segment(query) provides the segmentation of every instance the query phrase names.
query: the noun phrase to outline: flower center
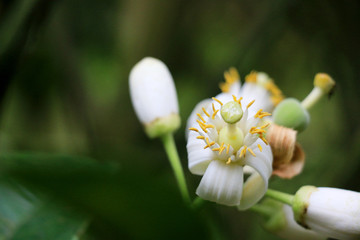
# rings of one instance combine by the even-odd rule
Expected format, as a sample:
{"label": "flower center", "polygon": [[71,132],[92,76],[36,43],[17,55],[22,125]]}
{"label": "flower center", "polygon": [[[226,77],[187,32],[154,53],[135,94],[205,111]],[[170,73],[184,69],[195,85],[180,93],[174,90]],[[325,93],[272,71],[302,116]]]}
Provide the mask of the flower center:
{"label": "flower center", "polygon": [[238,151],[241,147],[243,144],[244,139],[244,135],[241,129],[234,124],[240,121],[243,115],[243,111],[240,104],[240,100],[236,100],[235,96],[233,101],[231,101],[227,103],[222,106],[220,112],[223,119],[226,123],[229,123],[225,127],[220,130],[219,135],[219,142],[223,143],[227,145],[229,144],[233,147],[234,151]]}
{"label": "flower center", "polygon": [[234,124],[228,124],[228,125],[221,129],[219,133],[219,142],[223,142],[226,145],[230,144],[233,147],[234,151],[238,151],[243,145],[244,137],[244,135],[241,129]]}

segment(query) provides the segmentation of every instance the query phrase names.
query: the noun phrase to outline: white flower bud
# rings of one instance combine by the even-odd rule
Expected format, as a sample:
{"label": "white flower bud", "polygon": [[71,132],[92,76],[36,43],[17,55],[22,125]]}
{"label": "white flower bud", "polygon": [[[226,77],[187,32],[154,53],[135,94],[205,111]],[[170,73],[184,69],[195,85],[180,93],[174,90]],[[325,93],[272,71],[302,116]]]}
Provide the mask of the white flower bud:
{"label": "white flower bud", "polygon": [[176,130],[180,125],[180,118],[178,114],[178,104],[176,91],[173,79],[166,65],[161,61],[157,59],[149,57],[146,57],[136,64],[131,71],[129,77],[130,93],[133,106],[138,117],[142,124],[144,125],[147,135],[151,138],[157,137]]}
{"label": "white flower bud", "polygon": [[291,207],[285,204],[277,203],[276,206],[273,202],[271,208],[273,212],[274,212],[264,225],[264,228],[270,232],[284,239],[293,240],[325,240],[326,237],[318,233],[298,225],[294,219],[294,215]]}
{"label": "white flower bud", "polygon": [[360,193],[347,190],[332,188],[319,188],[308,186],[306,186],[299,189],[295,196],[294,200],[293,209],[295,217],[299,224],[332,238],[347,240],[351,240],[360,239]]}

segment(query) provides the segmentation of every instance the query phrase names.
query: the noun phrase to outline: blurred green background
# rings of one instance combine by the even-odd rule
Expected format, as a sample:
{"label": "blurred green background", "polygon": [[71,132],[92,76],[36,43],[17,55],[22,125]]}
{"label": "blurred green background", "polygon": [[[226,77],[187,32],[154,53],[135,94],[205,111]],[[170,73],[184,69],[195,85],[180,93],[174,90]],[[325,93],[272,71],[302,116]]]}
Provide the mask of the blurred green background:
{"label": "blurred green background", "polygon": [[0,239],[196,239],[279,239],[261,229],[261,218],[250,212],[238,212],[234,209],[209,203],[198,213],[190,211],[183,205],[170,167],[160,141],[151,141],[145,135],[133,111],[128,90],[128,75],[132,66],[147,55],[159,58],[167,64],[174,78],[178,94],[182,124],[175,136],[179,152],[192,197],[201,177],[191,175],[187,169],[186,141],[184,132],[186,120],[196,103],[219,92],[218,83],[223,80],[223,71],[235,65],[243,79],[251,70],[266,71],[276,82],[285,95],[302,99],[311,91],[314,74],[325,71],[337,81],[337,90],[330,100],[323,98],[311,111],[311,122],[308,129],[297,137],[306,152],[307,162],[302,174],[291,180],[272,179],[270,187],[293,194],[302,185],[330,186],[360,191],[360,135],[359,120],[360,38],[360,1],[302,1],[298,0],[260,1],[210,1],[110,0],[106,1],[64,0],[1,0],[0,5]]}

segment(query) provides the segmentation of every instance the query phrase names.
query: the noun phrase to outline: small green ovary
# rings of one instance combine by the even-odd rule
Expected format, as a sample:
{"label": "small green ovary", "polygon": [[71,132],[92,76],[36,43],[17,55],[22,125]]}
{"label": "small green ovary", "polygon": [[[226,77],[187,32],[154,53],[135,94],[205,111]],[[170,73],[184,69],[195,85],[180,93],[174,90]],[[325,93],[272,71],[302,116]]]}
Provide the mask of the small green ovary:
{"label": "small green ovary", "polygon": [[234,150],[234,151],[238,151],[243,145],[244,137],[244,135],[241,129],[235,126],[228,125],[220,130],[219,135],[219,141],[220,143],[224,143],[226,145],[230,144]]}

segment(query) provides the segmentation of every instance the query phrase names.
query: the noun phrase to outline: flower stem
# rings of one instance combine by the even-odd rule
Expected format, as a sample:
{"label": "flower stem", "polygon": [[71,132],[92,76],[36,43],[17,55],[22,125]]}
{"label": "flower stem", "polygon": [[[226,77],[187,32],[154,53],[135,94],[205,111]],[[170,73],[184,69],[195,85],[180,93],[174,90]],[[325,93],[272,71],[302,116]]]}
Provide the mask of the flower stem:
{"label": "flower stem", "polygon": [[263,205],[258,203],[258,204],[253,205],[249,210],[250,210],[263,216],[267,217],[271,217],[274,213],[274,209],[268,206]]}
{"label": "flower stem", "polygon": [[293,201],[294,197],[293,195],[289,194],[274,190],[270,189],[269,188],[265,194],[267,196],[274,199],[289,205],[292,206]]}
{"label": "flower stem", "polygon": [[192,208],[195,210],[199,208],[204,204],[204,200],[202,198],[198,197],[197,197],[193,200],[192,204]]}
{"label": "flower stem", "polygon": [[172,133],[164,134],[161,138],[166,152],[177,181],[178,186],[183,199],[185,203],[190,205],[192,203],[191,202],[187,186],[184,175],[183,169],[179,158],[174,139]]}

